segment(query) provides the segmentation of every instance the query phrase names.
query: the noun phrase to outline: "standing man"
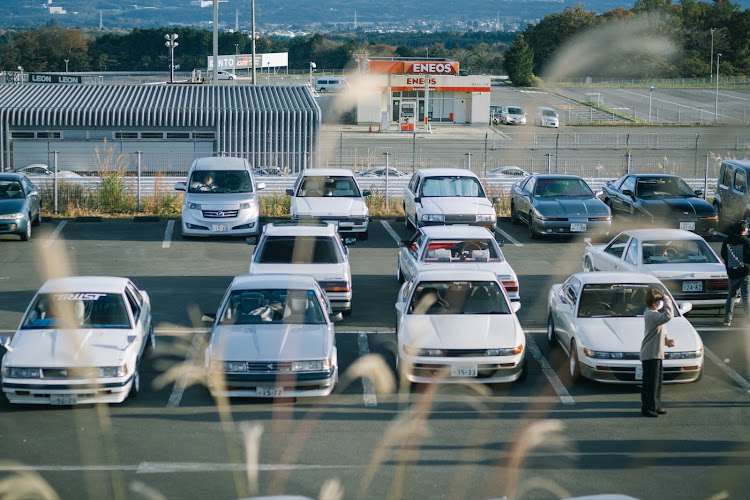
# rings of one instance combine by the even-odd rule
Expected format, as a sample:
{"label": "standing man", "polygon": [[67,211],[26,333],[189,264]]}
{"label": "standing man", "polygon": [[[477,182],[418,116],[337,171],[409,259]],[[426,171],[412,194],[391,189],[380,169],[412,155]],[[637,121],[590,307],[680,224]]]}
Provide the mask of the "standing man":
{"label": "standing man", "polygon": [[738,289],[740,290],[746,323],[750,322],[750,304],[748,300],[748,294],[750,275],[748,267],[750,263],[750,241],[747,237],[748,229],[748,224],[745,219],[735,224],[732,232],[724,242],[721,249],[721,255],[724,260],[729,281],[729,291],[725,307],[724,326],[731,326],[734,307],[734,298]]}
{"label": "standing man", "polygon": [[667,296],[666,300],[661,290],[651,287],[645,294],[644,301],[647,308],[644,314],[645,333],[640,352],[640,358],[643,368],[642,395],[642,415],[646,417],[656,417],[667,413],[661,406],[661,395],[663,380],[663,369],[664,347],[674,347],[674,341],[666,336],[666,323],[673,318],[673,310],[671,301]]}

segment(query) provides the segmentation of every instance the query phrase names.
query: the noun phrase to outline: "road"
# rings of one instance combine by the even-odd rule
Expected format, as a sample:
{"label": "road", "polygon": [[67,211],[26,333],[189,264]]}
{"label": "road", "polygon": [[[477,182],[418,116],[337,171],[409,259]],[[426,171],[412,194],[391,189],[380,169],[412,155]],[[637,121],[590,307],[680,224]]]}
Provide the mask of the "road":
{"label": "road", "polygon": [[519,313],[534,357],[527,382],[475,390],[461,387],[382,390],[352,374],[373,353],[384,365],[375,365],[378,380],[388,380],[394,374],[394,299],[399,288],[395,275],[397,240],[410,236],[400,220],[373,221],[370,239],[351,248],[354,289],[354,313],[336,326],[342,380],[337,391],[329,397],[298,401],[241,399],[218,407],[202,384],[192,384],[178,368],[184,366],[200,369],[207,326],[199,322],[200,312],[214,312],[232,276],[246,272],[252,247],[237,239],[183,241],[171,221],[150,222],[53,220],[44,223],[30,244],[0,236],[0,331],[13,332],[32,296],[45,277],[68,269],[77,274],[127,275],[152,296],[158,347],[141,368],[141,394],[119,405],[92,407],[11,406],[0,397],[0,480],[32,473],[23,483],[30,488],[46,483],[63,498],[107,499],[112,498],[227,499],[286,493],[319,498],[322,491],[342,492],[340,498],[473,498],[554,499],[568,496],[612,492],[644,499],[681,498],[743,498],[750,487],[747,471],[750,464],[750,397],[747,331],[721,326],[720,317],[696,314],[691,318],[708,348],[703,380],[694,384],[665,386],[663,400],[670,414],[658,419],[641,419],[639,388],[569,381],[563,352],[546,344],[546,290],[580,268],[582,240],[529,240],[523,227],[500,221],[498,234],[505,254],[519,276],[523,306]]}

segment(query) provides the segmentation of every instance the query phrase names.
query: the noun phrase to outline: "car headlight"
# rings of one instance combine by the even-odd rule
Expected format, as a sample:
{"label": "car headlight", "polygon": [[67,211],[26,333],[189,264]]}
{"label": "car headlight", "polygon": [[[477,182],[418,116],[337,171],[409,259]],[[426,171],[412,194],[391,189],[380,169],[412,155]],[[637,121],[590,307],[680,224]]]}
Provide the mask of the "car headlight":
{"label": "car headlight", "polygon": [[406,354],[412,356],[443,356],[444,354],[443,350],[439,349],[421,348],[412,347],[404,345],[403,349]]}
{"label": "car headlight", "polygon": [[444,222],[444,215],[442,214],[424,214],[421,216],[421,220],[425,222]]}
{"label": "car headlight", "polygon": [[192,210],[201,210],[201,205],[197,203],[189,203],[188,208]]}
{"label": "car headlight", "polygon": [[291,370],[295,372],[306,371],[321,371],[330,369],[330,360],[326,359],[327,360],[319,360],[297,361],[291,363]]}
{"label": "car headlight", "polygon": [[41,378],[41,368],[30,368],[8,367],[3,367],[3,377],[12,378]]}
{"label": "car headlight", "polygon": [[253,203],[251,202],[243,202],[245,203],[240,203],[239,208],[242,209],[248,209],[252,208]]}
{"label": "car headlight", "polygon": [[484,352],[486,356],[508,356],[521,354],[523,352],[524,346],[520,345],[513,348],[506,348],[488,349]]}
{"label": "car headlight", "polygon": [[532,207],[532,217],[538,219],[544,220],[544,217],[537,209]]}
{"label": "car headlight", "polygon": [[695,351],[669,352],[665,352],[665,359],[691,359],[700,358],[703,354],[703,349]]}
{"label": "car headlight", "polygon": [[99,376],[103,378],[121,377],[127,374],[127,367],[124,365],[120,366],[99,367]]}
{"label": "car headlight", "polygon": [[211,371],[228,372],[243,372],[247,371],[247,363],[243,361],[211,361]]}
{"label": "car headlight", "polygon": [[14,213],[10,214],[6,214],[0,215],[0,219],[19,219],[24,218],[25,214],[21,213]]}
{"label": "car headlight", "polygon": [[496,220],[496,216],[493,214],[477,214],[476,217],[476,221],[479,222],[491,222],[495,220]]}
{"label": "car headlight", "polygon": [[601,359],[639,359],[639,353],[613,352],[599,351],[595,351],[584,347],[583,351],[586,356],[590,358]]}

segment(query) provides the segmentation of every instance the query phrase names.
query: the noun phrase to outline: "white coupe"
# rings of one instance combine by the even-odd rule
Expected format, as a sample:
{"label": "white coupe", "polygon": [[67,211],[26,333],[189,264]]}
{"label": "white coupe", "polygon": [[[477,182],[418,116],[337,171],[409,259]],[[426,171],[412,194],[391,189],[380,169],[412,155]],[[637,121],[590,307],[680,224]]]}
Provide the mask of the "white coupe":
{"label": "white coupe", "polygon": [[724,307],[728,293],[728,279],[725,267],[718,256],[702,237],[692,232],[675,229],[640,229],[624,231],[605,245],[588,245],[585,249],[583,260],[583,271],[611,271],[644,272],[652,274],[661,280],[676,300],[692,302],[694,308],[709,308]]}
{"label": "white coupe", "polygon": [[665,348],[665,358],[663,366],[665,383],[693,382],[701,377],[704,361],[702,340],[691,324],[683,315],[692,308],[690,302],[680,303],[679,308],[674,305],[674,300],[658,279],[651,274],[602,272],[598,273],[578,273],[571,276],[563,283],[552,285],[548,295],[548,317],[547,336],[551,345],[560,344],[569,357],[569,373],[573,382],[581,376],[601,382],[625,384],[641,383],[643,371],[639,355],[644,333],[645,292],[650,288],[660,289],[673,304],[674,318],[666,324],[667,336],[675,341],[674,347]]}
{"label": "white coupe", "polygon": [[324,291],[310,275],[280,275],[242,276],[235,277],[225,295],[216,315],[204,315],[204,321],[213,321],[210,343],[206,351],[205,366],[212,395],[231,397],[281,397],[324,396],[330,394],[338,380],[338,364],[333,322],[342,319],[341,313],[332,313]]}
{"label": "white coupe", "polygon": [[84,276],[48,280],[39,290],[31,302],[16,333],[11,339],[4,337],[2,343],[8,351],[2,359],[2,389],[10,403],[66,405],[98,403],[119,403],[140,390],[139,363],[147,347],[153,348],[155,343],[151,317],[151,306],[148,293],[138,290],[128,278]]}
{"label": "white coupe", "polygon": [[492,271],[480,270],[426,270],[420,272],[402,286],[395,305],[397,314],[398,370],[408,381],[418,383],[506,383],[525,379],[528,371],[525,334],[515,314],[521,306],[518,302],[511,303],[501,283]]}

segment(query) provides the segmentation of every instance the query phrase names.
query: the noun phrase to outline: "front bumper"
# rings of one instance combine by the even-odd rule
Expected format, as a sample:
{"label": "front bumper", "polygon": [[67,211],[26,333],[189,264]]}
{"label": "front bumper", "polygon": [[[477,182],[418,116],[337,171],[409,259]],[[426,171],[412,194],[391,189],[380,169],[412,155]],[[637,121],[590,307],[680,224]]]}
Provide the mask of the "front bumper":
{"label": "front bumper", "polygon": [[133,383],[133,375],[123,379],[79,380],[72,380],[44,381],[32,382],[28,379],[2,379],[2,390],[10,403],[23,404],[81,404],[104,403],[120,403],[126,399]]}
{"label": "front bumper", "polygon": [[254,210],[247,209],[233,210],[237,212],[236,217],[223,217],[209,218],[203,217],[202,210],[186,210],[183,206],[182,217],[182,234],[190,236],[256,236],[260,233],[259,216]]}
{"label": "front bumper", "polygon": [[17,219],[0,219],[0,234],[21,234],[25,233],[27,229],[27,225],[30,223],[28,217]]}
{"label": "front bumper", "polygon": [[[236,397],[310,397],[327,396],[332,392],[338,379],[338,367],[334,366],[326,372],[312,372],[284,373],[277,372],[267,373],[219,373],[209,372],[208,377],[211,396]],[[224,377],[224,386],[216,383],[218,377]],[[273,389],[276,394],[262,393],[263,390]]]}
{"label": "front bumper", "polygon": [[303,222],[330,222],[336,224],[339,233],[363,233],[367,232],[370,220],[369,216],[363,218],[341,217],[325,216],[327,217],[298,216],[291,219]]}
{"label": "front bumper", "polygon": [[609,235],[611,227],[611,220],[596,220],[567,218],[567,220],[545,220],[536,218],[532,218],[532,223],[535,230],[538,234],[546,235],[563,234],[571,235],[580,234],[594,234]]}
{"label": "front bumper", "polygon": [[691,231],[702,236],[713,236],[717,234],[718,223],[718,219],[696,218],[662,217],[653,217],[644,219],[649,222],[643,227],[654,227],[673,228]]}
{"label": "front bumper", "polygon": [[557,120],[543,120],[540,122],[540,126],[545,127],[549,127],[558,128],[559,124]]}
{"label": "front bumper", "polygon": [[462,216],[452,216],[454,217],[447,216],[445,221],[417,221],[417,227],[434,226],[440,226],[457,224],[464,225],[484,227],[490,230],[494,233],[497,227],[497,223],[496,220],[492,221],[476,221],[476,218],[470,219],[463,218]]}
{"label": "front bumper", "polygon": [[[616,384],[642,384],[641,380],[635,380],[636,366],[641,365],[640,361],[629,361],[615,362],[611,360],[595,359],[587,358],[580,363],[581,374],[585,377],[598,382]],[[703,368],[703,357],[685,360],[663,360],[664,383],[687,383],[696,381],[699,377]]]}
{"label": "front bumper", "polygon": [[[447,384],[484,383],[508,383],[518,380],[521,376],[523,369],[525,352],[518,355],[510,356],[464,357],[460,358],[409,356],[402,352],[399,355],[399,367],[410,382],[417,383],[442,383]],[[477,377],[451,376],[452,367],[457,367],[475,364],[477,371]]]}

